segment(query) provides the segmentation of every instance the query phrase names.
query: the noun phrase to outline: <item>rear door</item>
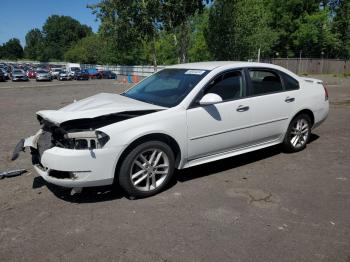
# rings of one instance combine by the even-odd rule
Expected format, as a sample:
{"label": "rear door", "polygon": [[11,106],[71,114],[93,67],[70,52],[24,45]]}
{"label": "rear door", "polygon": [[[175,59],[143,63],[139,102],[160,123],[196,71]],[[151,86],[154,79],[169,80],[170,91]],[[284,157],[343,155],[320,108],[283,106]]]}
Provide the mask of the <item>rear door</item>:
{"label": "rear door", "polygon": [[251,98],[251,111],[253,123],[252,134],[252,142],[255,144],[261,144],[275,141],[282,138],[288,126],[295,107],[295,90],[287,90],[283,73],[269,68],[249,68],[246,72],[248,80],[249,90],[249,95]]}

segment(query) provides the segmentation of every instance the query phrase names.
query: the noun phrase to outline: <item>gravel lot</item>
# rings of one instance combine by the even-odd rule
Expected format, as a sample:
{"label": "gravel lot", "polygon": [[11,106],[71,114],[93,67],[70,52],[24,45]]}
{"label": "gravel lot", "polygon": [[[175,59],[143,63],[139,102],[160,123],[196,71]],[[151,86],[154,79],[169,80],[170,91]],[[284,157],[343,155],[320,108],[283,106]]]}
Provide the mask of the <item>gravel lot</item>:
{"label": "gravel lot", "polygon": [[331,109],[329,117],[323,125],[314,131],[312,141],[305,151],[295,154],[285,154],[275,147],[177,172],[173,183],[168,190],[152,198],[131,201],[124,197],[122,193],[109,187],[86,189],[80,195],[70,196],[69,191],[45,183],[32,169],[29,154],[24,154],[15,162],[9,161],[13,148],[19,139],[33,134],[39,127],[34,113],[41,109],[55,109],[82,98],[101,92],[120,92],[127,87],[112,80],[101,80],[41,83],[32,82],[28,83],[0,83],[0,110],[1,114],[0,129],[0,171],[22,168],[28,169],[28,173],[19,177],[0,180],[0,261],[221,261],[305,261],[350,262],[350,79],[325,76],[331,99]]}

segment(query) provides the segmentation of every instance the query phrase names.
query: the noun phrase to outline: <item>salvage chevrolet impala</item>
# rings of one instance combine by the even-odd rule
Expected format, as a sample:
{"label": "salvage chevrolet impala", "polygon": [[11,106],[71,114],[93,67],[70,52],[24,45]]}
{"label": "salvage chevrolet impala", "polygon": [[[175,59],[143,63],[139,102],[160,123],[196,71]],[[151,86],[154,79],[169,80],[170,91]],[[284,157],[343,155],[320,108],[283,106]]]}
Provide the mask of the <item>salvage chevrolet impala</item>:
{"label": "salvage chevrolet impala", "polygon": [[58,110],[45,110],[37,112],[37,118],[41,126],[40,130],[34,135],[19,142],[14,151],[13,159],[17,158],[20,151],[30,147],[34,168],[46,181],[63,187],[76,188],[107,185],[117,183],[123,188],[128,195],[135,197],[145,197],[153,195],[161,191],[171,179],[174,169],[182,169],[256,150],[282,143],[284,151],[295,152],[305,149],[310,138],[311,130],[319,125],[326,119],[329,110],[328,93],[322,82],[316,79],[300,77],[281,67],[269,64],[240,62],[206,62],[171,66],[152,75],[122,94],[112,94],[102,93],[73,103]]}

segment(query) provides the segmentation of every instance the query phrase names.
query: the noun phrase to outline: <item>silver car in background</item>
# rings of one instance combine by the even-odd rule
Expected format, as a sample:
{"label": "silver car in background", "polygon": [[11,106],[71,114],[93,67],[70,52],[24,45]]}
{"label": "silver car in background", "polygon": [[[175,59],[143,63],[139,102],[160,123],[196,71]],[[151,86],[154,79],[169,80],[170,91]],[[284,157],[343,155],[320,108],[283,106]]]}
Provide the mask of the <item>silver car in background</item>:
{"label": "silver car in background", "polygon": [[58,77],[60,73],[62,70],[62,68],[51,68],[50,74],[51,73],[53,79],[58,79]]}
{"label": "silver car in background", "polygon": [[12,76],[12,81],[29,81],[29,79],[24,71],[19,69],[15,69],[12,71],[11,78]]}
{"label": "silver car in background", "polygon": [[36,81],[52,81],[52,76],[49,71],[43,70],[38,70],[36,73]]}
{"label": "silver car in background", "polygon": [[0,70],[3,74],[6,80],[9,80],[10,78],[8,72],[4,69],[6,68],[1,67]]}
{"label": "silver car in background", "polygon": [[72,78],[68,73],[67,71],[60,71],[60,72],[57,77],[57,78],[59,81],[68,80],[72,80]]}

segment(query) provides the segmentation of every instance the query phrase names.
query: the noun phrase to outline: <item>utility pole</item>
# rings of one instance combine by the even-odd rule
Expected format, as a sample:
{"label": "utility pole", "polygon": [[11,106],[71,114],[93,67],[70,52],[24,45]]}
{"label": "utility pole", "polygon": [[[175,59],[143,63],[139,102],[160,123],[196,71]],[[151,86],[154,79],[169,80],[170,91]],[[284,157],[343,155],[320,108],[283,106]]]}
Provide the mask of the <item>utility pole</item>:
{"label": "utility pole", "polygon": [[324,54],[325,54],[323,50],[321,53],[322,58],[321,63],[321,74],[323,74],[324,68]]}
{"label": "utility pole", "polygon": [[260,62],[261,48],[259,48],[258,51],[258,62]]}
{"label": "utility pole", "polygon": [[299,58],[298,67],[297,74],[298,74],[302,71],[300,70],[301,64],[302,54],[302,50],[300,50],[299,54]]}

